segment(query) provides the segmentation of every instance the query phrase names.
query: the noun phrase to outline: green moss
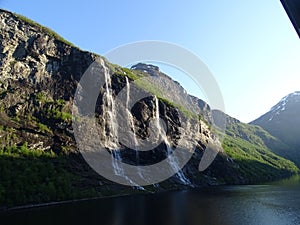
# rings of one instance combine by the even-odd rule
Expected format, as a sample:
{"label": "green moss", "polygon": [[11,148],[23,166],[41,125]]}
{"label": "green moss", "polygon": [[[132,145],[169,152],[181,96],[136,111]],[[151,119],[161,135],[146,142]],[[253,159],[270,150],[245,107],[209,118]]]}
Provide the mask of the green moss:
{"label": "green moss", "polygon": [[35,99],[40,102],[43,103],[51,102],[51,99],[47,97],[46,93],[42,92],[40,92],[36,94]]}
{"label": "green moss", "polygon": [[135,81],[135,84],[141,88],[144,89],[154,95],[158,97],[164,96],[163,95],[163,90],[161,90],[158,86],[154,85],[151,83],[146,79],[139,79]]}
{"label": "green moss", "polygon": [[170,106],[175,107],[173,108],[178,108],[183,114],[186,117],[190,119],[195,119],[199,118],[197,114],[187,109],[183,106],[181,105],[164,98],[158,96],[158,99]]}
{"label": "green moss", "polygon": [[54,100],[51,100],[44,95],[46,94],[40,93],[36,95],[37,100],[41,101],[40,102],[45,104],[43,111],[44,116],[48,119],[62,120],[67,122],[71,121],[72,117],[72,114],[65,112],[64,107],[66,104],[65,100],[61,99]]}
{"label": "green moss", "polygon": [[70,121],[72,118],[72,114],[65,112],[61,112],[61,119],[65,121]]}
{"label": "green moss", "polygon": [[64,155],[68,155],[73,152],[73,149],[69,146],[61,146],[61,154]]}
{"label": "green moss", "polygon": [[59,100],[55,100],[54,103],[55,105],[60,106],[64,106],[66,104],[65,100],[61,99],[57,99]]}
{"label": "green moss", "polygon": [[137,79],[141,78],[141,75],[136,74],[132,72],[133,71],[127,68],[122,68],[120,69],[124,72],[122,73],[127,76],[133,80],[137,80]]}
{"label": "green moss", "polygon": [[135,73],[133,73],[133,71],[127,68],[123,68],[115,65],[111,65],[110,68],[113,72],[115,74],[119,76],[126,76],[132,80],[138,80],[142,76]]}
{"label": "green moss", "polygon": [[44,133],[48,133],[52,134],[52,131],[45,125],[41,123],[36,124],[38,125],[38,127],[39,131]]}
{"label": "green moss", "polygon": [[5,131],[8,133],[14,133],[16,130],[14,128],[5,126],[4,128],[4,132]]}
{"label": "green moss", "polygon": [[67,121],[71,121],[72,117],[72,114],[65,112],[63,112],[57,109],[49,109],[46,114],[47,118],[51,118],[53,119]]}
{"label": "green moss", "polygon": [[12,119],[16,122],[20,122],[21,120],[19,116],[17,115],[15,115]]}

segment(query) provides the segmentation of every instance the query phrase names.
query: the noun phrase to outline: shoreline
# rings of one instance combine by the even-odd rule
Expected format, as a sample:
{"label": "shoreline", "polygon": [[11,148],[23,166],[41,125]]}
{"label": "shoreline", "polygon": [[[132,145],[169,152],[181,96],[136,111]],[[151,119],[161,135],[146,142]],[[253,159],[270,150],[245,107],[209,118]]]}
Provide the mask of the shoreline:
{"label": "shoreline", "polygon": [[0,208],[0,216],[2,214],[31,209],[46,207],[49,207],[59,205],[81,202],[97,200],[103,199],[114,198],[130,196],[139,195],[146,195],[163,193],[175,191],[197,190],[198,190],[210,187],[239,186],[245,186],[249,185],[253,186],[258,185],[277,185],[277,182],[284,182],[292,180],[296,178],[297,181],[300,181],[300,174],[297,174],[284,178],[272,181],[265,182],[261,182],[249,184],[223,184],[203,186],[194,187],[178,188],[166,190],[161,190],[154,192],[148,191],[146,190],[142,192],[131,193],[121,194],[116,194],[108,196],[103,196],[87,198],[59,201],[44,203],[29,204],[17,206]]}
{"label": "shoreline", "polygon": [[[133,194],[119,194],[121,195],[116,195],[97,197],[88,198],[69,200],[59,201],[44,203],[30,204],[19,206],[10,207],[4,208],[0,208],[0,215],[3,213],[7,213],[15,211],[38,208],[60,205],[72,203],[88,201],[103,199],[110,198],[122,197],[131,195]],[[148,194],[150,194],[149,191]],[[145,194],[147,194],[146,192]]]}
{"label": "shoreline", "polygon": [[[181,188],[165,190],[161,190],[154,192],[148,191],[146,190],[142,192],[131,193],[121,194],[116,194],[108,196],[93,197],[89,198],[77,199],[69,200],[57,201],[45,203],[28,204],[24,205],[10,207],[6,207],[0,208],[0,216],[4,213],[9,213],[11,212],[24,210],[37,208],[48,207],[72,203],[90,201],[103,199],[114,198],[130,196],[139,195],[146,195],[164,193],[174,191],[181,191],[199,189],[203,188],[206,186],[200,187],[201,186],[194,188],[191,187],[187,188]],[[220,186],[218,185],[212,185],[215,186]]]}
{"label": "shoreline", "polygon": [[[90,201],[104,199],[112,198],[123,197],[134,195],[140,195],[153,194],[165,192],[170,191],[175,191],[175,189],[173,190],[160,191],[154,192],[148,191],[132,193],[116,194],[108,196],[103,196],[87,198],[79,199],[67,200],[50,202],[46,203],[36,203],[23,205],[10,207],[0,207],[0,215],[4,213],[8,213],[14,211],[19,211],[28,209],[32,209],[36,208],[52,206],[80,202]],[[176,189],[177,191],[180,190],[187,190],[185,189]]]}

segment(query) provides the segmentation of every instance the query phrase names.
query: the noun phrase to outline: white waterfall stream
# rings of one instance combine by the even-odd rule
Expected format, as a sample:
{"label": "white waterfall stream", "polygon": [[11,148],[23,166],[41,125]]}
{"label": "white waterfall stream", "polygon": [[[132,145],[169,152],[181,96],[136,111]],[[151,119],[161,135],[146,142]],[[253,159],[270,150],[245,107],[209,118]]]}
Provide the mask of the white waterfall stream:
{"label": "white waterfall stream", "polygon": [[[117,121],[116,117],[115,104],[112,93],[111,84],[111,79],[108,68],[106,66],[103,60],[101,58],[101,66],[102,66],[104,70],[105,82],[105,91],[103,95],[103,103],[102,107],[103,117],[104,123],[103,130],[105,137],[105,147],[111,150],[117,150],[118,148],[118,137],[117,130],[118,132],[116,121]],[[121,168],[117,162],[113,159],[120,160],[122,160],[121,155],[119,151],[111,151],[112,163],[112,167],[113,165],[115,175],[123,176],[124,174],[123,168]]]}
{"label": "white waterfall stream", "polygon": [[129,107],[130,95],[130,85],[129,81],[127,77],[125,77],[126,81],[126,108],[129,125],[131,129],[132,135],[130,135],[131,146],[136,150],[136,160],[138,160],[138,156],[137,151],[138,143],[135,130],[134,119],[132,115]]}
{"label": "white waterfall stream", "polygon": [[[158,131],[158,138],[162,137],[162,139],[166,145],[167,147],[167,156],[169,156],[171,155],[173,151],[170,143],[168,140],[166,135],[162,130],[160,122],[159,109],[159,101],[157,97],[155,95],[155,112],[156,124]],[[179,168],[177,160],[173,157],[168,157],[173,160],[171,160],[171,167],[174,171],[178,171],[175,176],[179,179],[182,184],[187,185],[192,185],[190,181],[184,174],[181,169],[182,168]]]}
{"label": "white waterfall stream", "polygon": [[[137,164],[139,163],[138,146],[139,144],[137,139],[135,130],[134,119],[132,115],[129,107],[130,95],[130,84],[128,78],[129,77],[125,77],[126,81],[126,108],[129,125],[131,129],[132,133],[131,134],[133,135],[129,135],[130,140],[131,142],[132,150],[135,150],[136,153],[135,158]],[[138,166],[137,165],[138,175],[144,179],[145,179],[142,174]],[[144,188],[140,187],[135,187],[140,190],[144,190]]]}
{"label": "white waterfall stream", "polygon": [[104,69],[105,83],[105,91],[103,95],[103,103],[102,107],[104,123],[105,125],[103,126],[104,132],[105,137],[106,135],[105,142],[105,147],[107,147],[111,149],[116,149],[117,147],[118,139],[116,117],[115,104],[112,93],[111,84],[111,79],[108,68],[105,65],[104,61],[101,58],[101,65]]}
{"label": "white waterfall stream", "polygon": [[[104,146],[110,150],[112,159],[112,165],[115,175],[122,177],[128,181],[132,184],[133,188],[137,189],[144,190],[144,188],[133,182],[130,178],[126,176],[121,162],[122,158],[118,136],[118,122],[116,114],[115,103],[113,96],[111,77],[108,69],[105,64],[103,60],[101,60],[101,65],[104,69],[105,83],[105,91],[103,95],[103,103],[102,107],[104,126],[103,130],[105,138]],[[126,107],[128,124],[131,131],[131,135],[129,135],[132,150],[136,150],[136,156],[137,164],[139,159],[138,150],[139,143],[137,139],[134,122],[134,119],[129,108],[130,104],[130,84],[127,77],[125,77],[126,81]],[[154,119],[156,119],[155,125],[157,130],[157,140],[163,140],[167,147],[167,152],[168,156],[172,154],[172,150],[171,145],[168,140],[165,131],[162,127],[160,122],[159,109],[159,101],[157,97],[153,97],[155,98],[155,112]],[[178,166],[178,163],[174,157],[169,157],[172,159],[171,163],[171,167],[174,171],[178,171],[175,176],[180,180],[180,182],[186,185],[190,185],[191,183],[185,176]],[[140,170],[137,171],[138,175],[144,179],[146,179],[142,174]]]}
{"label": "white waterfall stream", "polygon": [[[192,185],[192,184],[189,179],[185,176],[181,169],[179,168],[178,163],[176,160],[177,159],[172,158],[173,160],[171,162],[171,166],[174,171],[175,171],[179,170],[178,171],[175,176],[185,185],[193,186]],[[168,155],[172,154],[172,150],[173,151],[170,145],[166,139],[165,141],[166,146],[167,144],[167,153]]]}
{"label": "white waterfall stream", "polygon": [[[127,176],[126,176],[123,168],[121,163],[122,157],[119,147],[118,134],[118,124],[115,107],[115,102],[113,96],[113,92],[111,86],[111,77],[108,69],[105,64],[103,60],[101,60],[101,65],[104,69],[105,83],[105,92],[103,95],[103,103],[102,108],[104,123],[105,124],[103,129],[105,137],[105,147],[111,151],[112,162],[112,166],[114,170],[115,175],[122,177],[128,181],[132,184],[133,188],[141,190],[144,190],[144,188],[135,183]],[[129,101],[130,87],[127,77],[126,76],[127,94],[126,107],[128,108]],[[134,131],[132,114],[131,116],[130,110],[128,113],[128,118]],[[134,135],[135,144],[137,143],[136,141],[135,132]]]}

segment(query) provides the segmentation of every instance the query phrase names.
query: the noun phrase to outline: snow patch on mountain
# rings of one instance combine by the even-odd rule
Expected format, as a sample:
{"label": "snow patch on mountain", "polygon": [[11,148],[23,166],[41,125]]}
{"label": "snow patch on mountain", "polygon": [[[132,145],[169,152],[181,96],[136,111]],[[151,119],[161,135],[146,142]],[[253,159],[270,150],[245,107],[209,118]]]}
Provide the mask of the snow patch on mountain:
{"label": "snow patch on mountain", "polygon": [[300,101],[300,91],[296,91],[282,98],[276,105],[271,108],[269,114],[270,112],[270,118],[267,120],[272,121],[275,115],[280,115],[280,113],[286,110],[288,106],[289,105],[293,103],[298,102]]}
{"label": "snow patch on mountain", "polygon": [[297,92],[294,92],[282,98],[276,105],[272,107],[270,111],[275,113],[277,114],[281,113],[278,111],[283,111],[285,110],[288,103],[294,102],[298,102],[300,99],[300,91],[295,91]]}

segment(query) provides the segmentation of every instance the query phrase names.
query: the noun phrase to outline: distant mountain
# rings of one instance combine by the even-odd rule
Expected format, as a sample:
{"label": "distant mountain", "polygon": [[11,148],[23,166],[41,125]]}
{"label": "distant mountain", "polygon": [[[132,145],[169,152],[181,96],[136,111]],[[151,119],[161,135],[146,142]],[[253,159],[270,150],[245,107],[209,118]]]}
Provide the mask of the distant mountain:
{"label": "distant mountain", "polygon": [[273,150],[278,154],[288,158],[293,161],[297,163],[298,167],[300,164],[300,91],[297,91],[284,97],[274,106],[266,113],[257,119],[250,123],[255,124],[260,126],[266,130],[271,134],[276,137],[280,140],[286,145],[285,150],[280,150],[274,146]]}

